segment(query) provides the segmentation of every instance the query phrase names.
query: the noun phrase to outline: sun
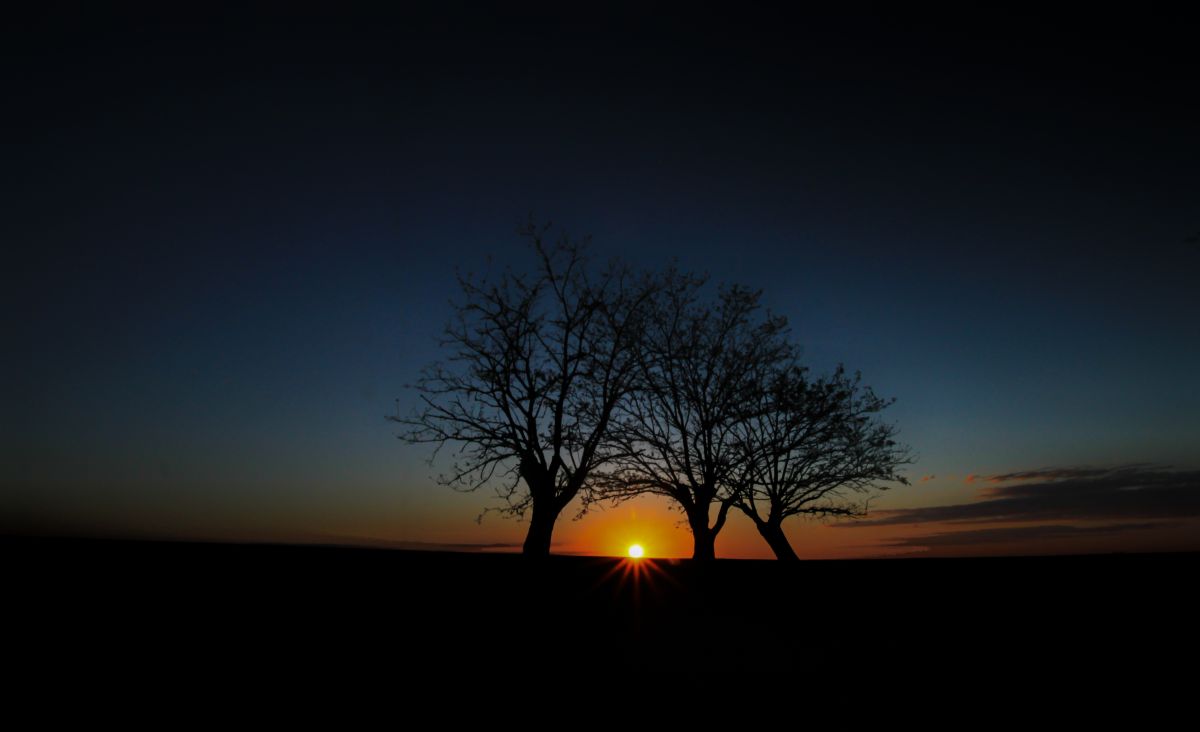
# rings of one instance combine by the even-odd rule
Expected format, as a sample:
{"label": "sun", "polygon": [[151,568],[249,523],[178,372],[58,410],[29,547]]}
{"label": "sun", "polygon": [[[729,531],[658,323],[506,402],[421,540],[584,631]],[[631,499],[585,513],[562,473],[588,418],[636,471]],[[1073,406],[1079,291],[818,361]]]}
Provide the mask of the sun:
{"label": "sun", "polygon": [[644,555],[644,551],[643,547],[639,544],[634,544],[629,547],[628,552],[629,556],[634,559],[641,559]]}

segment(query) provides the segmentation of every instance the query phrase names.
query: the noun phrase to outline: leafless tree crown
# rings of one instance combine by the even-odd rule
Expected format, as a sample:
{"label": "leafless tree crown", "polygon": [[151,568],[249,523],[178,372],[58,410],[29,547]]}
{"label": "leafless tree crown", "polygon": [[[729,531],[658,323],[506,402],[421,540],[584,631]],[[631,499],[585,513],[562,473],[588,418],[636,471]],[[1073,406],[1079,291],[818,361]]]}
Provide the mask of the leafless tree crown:
{"label": "leafless tree crown", "polygon": [[637,365],[634,352],[651,289],[647,278],[634,275],[629,268],[614,262],[594,272],[588,267],[586,239],[573,241],[564,234],[547,242],[548,227],[530,225],[521,228],[535,255],[538,266],[529,274],[508,269],[494,279],[459,276],[460,300],[454,303],[455,317],[446,328],[440,345],[450,356],[426,368],[415,386],[422,406],[413,414],[391,418],[405,428],[400,437],[410,442],[434,444],[434,456],[447,449],[453,451],[452,467],[439,480],[460,490],[474,490],[489,483],[502,500],[500,512],[521,517],[537,501],[555,507],[555,515],[587,485],[587,473],[608,458],[604,437],[613,408],[628,390]]}

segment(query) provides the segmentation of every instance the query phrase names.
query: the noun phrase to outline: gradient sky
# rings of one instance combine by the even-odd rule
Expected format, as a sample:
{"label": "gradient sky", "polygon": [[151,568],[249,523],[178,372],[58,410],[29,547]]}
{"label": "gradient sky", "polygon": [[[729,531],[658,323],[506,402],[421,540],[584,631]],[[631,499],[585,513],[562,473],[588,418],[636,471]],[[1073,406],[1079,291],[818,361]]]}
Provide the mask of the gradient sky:
{"label": "gradient sky", "polygon": [[[492,517],[474,522],[490,496],[459,494],[433,483],[425,448],[402,445],[384,416],[414,403],[405,386],[437,352],[435,338],[450,314],[455,272],[528,259],[514,228],[530,213],[594,238],[595,252],[654,267],[670,262],[763,289],[770,309],[787,316],[811,366],[820,372],[842,361],[895,403],[888,414],[920,458],[903,486],[873,502],[873,518],[854,526],[795,523],[788,532],[802,557],[1199,549],[1200,483],[1200,112],[1193,28],[1174,16],[914,13],[866,10],[844,15],[773,16],[739,3],[739,16],[701,18],[668,9],[567,11],[550,6],[500,13],[466,5],[429,16],[372,11],[342,16],[205,11],[195,16],[111,16],[84,9],[12,20],[4,40],[5,301],[0,510],[7,530],[280,540],[342,540],[462,546],[520,544],[525,525]],[[690,555],[690,536],[663,504],[646,499],[558,525],[557,551],[613,554],[639,539],[653,556]],[[748,521],[736,518],[717,541],[720,556],[770,556]]]}

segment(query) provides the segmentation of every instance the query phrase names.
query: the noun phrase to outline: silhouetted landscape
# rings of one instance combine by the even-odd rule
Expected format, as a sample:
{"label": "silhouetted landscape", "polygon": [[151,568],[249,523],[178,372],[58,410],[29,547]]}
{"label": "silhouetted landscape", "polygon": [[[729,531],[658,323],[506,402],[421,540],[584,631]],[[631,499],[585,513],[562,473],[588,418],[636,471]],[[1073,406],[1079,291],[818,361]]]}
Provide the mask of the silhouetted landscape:
{"label": "silhouetted landscape", "polygon": [[[3,355],[0,361],[0,556],[10,701],[9,726],[60,726],[60,711],[113,727],[141,711],[159,728],[282,726],[279,715],[330,702],[341,712],[384,707],[371,724],[452,730],[589,724],[591,712],[627,715],[621,727],[654,726],[639,715],[737,715],[739,728],[809,724],[811,715],[887,714],[905,726],[967,708],[964,725],[1010,710],[1067,714],[1131,706],[1152,729],[1154,712],[1191,703],[1200,644],[1193,590],[1200,562],[1200,104],[1196,26],[1185,7],[846,4],[480,3],[440,3],[26,4],[0,24],[5,85]],[[268,709],[266,720],[235,713],[243,703]]]}
{"label": "silhouetted landscape", "polygon": [[1191,581],[1200,563],[1198,554],[976,559],[777,562],[732,559],[708,563],[556,556],[534,562],[518,555],[437,553],[355,548],[8,538],[3,541],[9,616],[21,650],[14,660],[31,680],[47,673],[102,688],[188,685],[218,673],[223,685],[297,686],[331,693],[386,688],[404,678],[407,689],[453,685],[462,692],[503,688],[504,680],[536,677],[549,688],[585,683],[656,689],[726,684],[732,677],[759,693],[788,688],[840,703],[915,703],[934,694],[948,705],[1002,700],[1008,709],[1116,693],[1123,702],[1172,702],[1194,682],[1173,664],[1196,658],[1197,638]]}

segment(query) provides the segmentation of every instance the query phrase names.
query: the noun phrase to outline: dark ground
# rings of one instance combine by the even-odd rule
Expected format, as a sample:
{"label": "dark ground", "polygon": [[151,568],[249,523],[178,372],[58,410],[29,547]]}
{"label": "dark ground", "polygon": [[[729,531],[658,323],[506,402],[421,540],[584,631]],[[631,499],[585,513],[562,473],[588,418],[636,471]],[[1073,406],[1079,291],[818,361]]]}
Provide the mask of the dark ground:
{"label": "dark ground", "polygon": [[636,577],[624,560],[562,557],[530,562],[518,556],[299,546],[201,544],[3,538],[8,668],[18,670],[14,694],[69,690],[106,697],[117,691],[142,697],[244,694],[257,697],[286,688],[291,705],[308,695],[411,695],[450,689],[523,699],[522,688],[635,691],[689,689],[716,704],[729,695],[753,703],[839,705],[971,703],[977,710],[1046,701],[1061,708],[1115,703],[1161,709],[1192,697],[1198,658],[1195,592],[1199,555],[1143,555],[1053,558],[848,561],[782,563],[726,560],[704,567],[687,562],[643,561]]}

